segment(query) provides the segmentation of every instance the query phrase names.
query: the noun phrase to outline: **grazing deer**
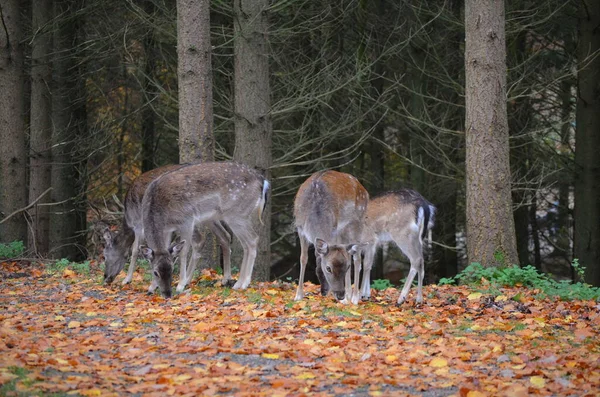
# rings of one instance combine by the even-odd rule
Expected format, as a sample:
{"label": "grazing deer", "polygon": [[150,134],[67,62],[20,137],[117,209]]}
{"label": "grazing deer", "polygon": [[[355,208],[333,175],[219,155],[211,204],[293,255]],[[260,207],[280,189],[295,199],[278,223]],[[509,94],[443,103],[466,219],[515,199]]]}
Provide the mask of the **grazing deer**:
{"label": "grazing deer", "polygon": [[355,264],[355,281],[352,293],[358,303],[359,296],[358,284],[361,262],[360,252],[354,244],[359,242],[369,197],[368,193],[356,178],[351,175],[335,171],[321,171],[310,176],[300,187],[295,198],[294,205],[295,223],[300,240],[301,250],[300,262],[301,268],[295,300],[300,300],[304,297],[303,284],[308,255],[309,242],[314,244],[317,261],[317,274],[321,283],[321,293],[325,296],[330,288],[338,300],[345,302],[351,297],[350,286],[350,272],[351,256]]}
{"label": "grazing deer", "polygon": [[[134,180],[126,195],[124,202],[124,215],[121,230],[118,234],[106,229],[104,236],[106,243],[104,250],[105,263],[104,280],[109,285],[123,268],[126,262],[130,247],[132,252],[127,276],[123,281],[123,285],[131,283],[139,252],[138,247],[143,240],[142,201],[146,189],[151,182],[164,174],[181,168],[186,165],[167,165],[144,173]],[[230,235],[219,222],[213,222],[208,226],[219,242],[223,253],[224,268],[230,261]],[[203,244],[202,237],[195,235],[194,254],[192,258],[192,263],[198,260],[198,256]],[[154,283],[149,289],[151,293],[157,287]]]}
{"label": "grazing deer", "polygon": [[[257,254],[258,234],[255,220],[262,222],[262,215],[267,201],[270,184],[259,172],[245,165],[232,162],[208,162],[190,165],[163,175],[149,185],[144,196],[142,206],[144,235],[148,246],[142,248],[142,253],[152,264],[154,279],[157,283],[163,296],[167,298],[171,297],[171,287],[173,264],[172,255],[176,255],[178,250],[182,250],[182,257],[186,256],[185,247],[175,246],[169,247],[172,233],[178,230],[184,242],[192,239],[195,226],[224,221],[241,242],[244,252],[239,279],[232,288],[237,289],[246,289],[250,283],[255,259]],[[193,271],[195,265],[192,261],[190,270],[183,266],[179,285],[186,280]],[[224,284],[231,280],[231,267],[224,263]]]}
{"label": "grazing deer", "polygon": [[411,262],[410,271],[400,295],[397,304],[402,304],[405,300],[412,284],[414,277],[418,274],[418,289],[416,302],[421,304],[423,300],[422,291],[422,285],[424,274],[423,240],[434,225],[434,217],[436,208],[419,193],[410,189],[402,189],[383,194],[370,200],[367,209],[364,226],[362,232],[361,242],[365,243],[362,247],[365,254],[363,280],[361,290],[362,298],[370,299],[370,272],[376,251],[377,246],[385,242],[394,241]]}

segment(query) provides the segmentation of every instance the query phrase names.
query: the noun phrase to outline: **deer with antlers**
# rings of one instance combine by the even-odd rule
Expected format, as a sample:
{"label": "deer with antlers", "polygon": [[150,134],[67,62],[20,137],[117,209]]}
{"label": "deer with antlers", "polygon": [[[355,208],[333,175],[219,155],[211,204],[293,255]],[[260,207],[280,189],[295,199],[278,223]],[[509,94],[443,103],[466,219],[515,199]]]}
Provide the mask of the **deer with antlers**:
{"label": "deer with antlers", "polygon": [[[153,277],[164,297],[170,298],[173,264],[173,256],[182,250],[182,258],[186,255],[184,242],[192,240],[194,228],[198,225],[203,225],[222,221],[226,223],[234,234],[241,242],[244,252],[239,279],[232,288],[237,289],[246,289],[250,283],[257,250],[258,239],[257,222],[262,223],[262,214],[266,205],[270,184],[259,172],[245,165],[233,162],[208,162],[190,165],[165,174],[151,183],[145,192],[142,203],[143,228],[147,246],[141,248],[143,255],[152,263]],[[192,263],[189,270],[182,264],[183,274],[180,275],[180,284],[192,274],[196,263]],[[171,236],[175,231],[179,231],[183,241],[176,245],[170,246]],[[228,266],[224,271],[224,283],[231,279],[231,270]]]}

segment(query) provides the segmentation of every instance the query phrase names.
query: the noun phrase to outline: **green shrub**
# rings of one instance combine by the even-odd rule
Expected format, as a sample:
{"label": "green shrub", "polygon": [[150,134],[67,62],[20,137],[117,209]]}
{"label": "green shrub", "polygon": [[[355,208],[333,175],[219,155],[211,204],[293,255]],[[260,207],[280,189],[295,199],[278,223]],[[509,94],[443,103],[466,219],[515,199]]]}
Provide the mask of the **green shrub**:
{"label": "green shrub", "polygon": [[65,258],[61,259],[48,265],[47,268],[48,272],[53,273],[59,273],[63,271],[68,268],[72,269],[75,273],[89,275],[90,271],[90,261],[86,261],[79,263],[75,262],[71,262]]}
{"label": "green shrub", "polygon": [[378,279],[372,281],[371,288],[377,290],[384,290],[388,288],[393,287],[393,284],[387,279]]}
{"label": "green shrub", "polygon": [[[530,265],[522,267],[516,266],[484,267],[479,263],[472,263],[455,277],[440,279],[439,284],[442,285],[448,284],[481,285],[483,280],[489,284],[489,290],[497,290],[498,287],[512,287],[518,285],[529,287],[540,290],[542,296],[556,297],[563,300],[580,299],[600,299],[600,288],[591,286],[582,282],[573,283],[569,280],[556,281],[547,275],[538,272],[536,268]],[[579,276],[583,280],[584,269],[575,258],[572,265]]]}
{"label": "green shrub", "polygon": [[18,257],[22,255],[25,249],[23,241],[16,241],[6,244],[0,244],[0,259],[9,259]]}

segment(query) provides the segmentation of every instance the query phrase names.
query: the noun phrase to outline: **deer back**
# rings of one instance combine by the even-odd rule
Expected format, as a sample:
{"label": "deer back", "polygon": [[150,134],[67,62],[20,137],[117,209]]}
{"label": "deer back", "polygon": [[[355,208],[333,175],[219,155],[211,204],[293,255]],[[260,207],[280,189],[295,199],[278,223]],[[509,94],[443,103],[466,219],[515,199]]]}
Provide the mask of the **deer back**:
{"label": "deer back", "polygon": [[254,214],[260,219],[265,205],[269,184],[259,172],[245,165],[232,162],[209,162],[190,165],[165,174],[151,183],[147,190],[143,200],[144,233],[148,245],[154,249],[165,249],[162,233],[175,230],[186,224],[202,223],[208,221],[224,221],[230,225],[252,222]]}
{"label": "deer back", "polygon": [[365,225],[363,229],[363,236],[360,240],[366,243],[373,243],[389,241],[393,240],[393,236],[405,237],[411,234],[419,233],[421,239],[425,238],[425,232],[433,227],[433,219],[435,211],[435,207],[420,194],[412,189],[399,189],[399,190],[388,192],[371,199],[368,204],[365,219]]}
{"label": "deer back", "polygon": [[317,237],[330,243],[339,244],[358,242],[363,219],[369,198],[368,192],[354,176],[341,172],[329,170],[315,173],[304,182],[299,189],[295,198],[294,207],[295,222],[299,232],[303,234],[311,243],[315,243]]}
{"label": "deer back", "polygon": [[175,164],[167,165],[148,171],[142,174],[134,180],[126,195],[124,202],[124,218],[128,225],[134,230],[142,227],[142,203],[145,192],[149,185],[156,179],[166,173],[185,167],[187,165]]}

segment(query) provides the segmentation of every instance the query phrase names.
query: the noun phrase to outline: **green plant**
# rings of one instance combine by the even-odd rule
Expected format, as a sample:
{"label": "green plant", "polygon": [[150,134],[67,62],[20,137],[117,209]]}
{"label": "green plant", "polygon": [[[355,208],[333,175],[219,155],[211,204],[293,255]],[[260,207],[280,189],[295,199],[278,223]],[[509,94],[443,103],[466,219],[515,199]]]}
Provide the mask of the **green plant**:
{"label": "green plant", "polygon": [[48,265],[47,268],[48,272],[53,273],[59,273],[64,271],[65,269],[70,268],[75,272],[79,274],[89,275],[90,271],[90,261],[86,261],[79,263],[75,262],[71,262],[65,258],[61,259]]}
{"label": "green plant", "polygon": [[[509,287],[520,285],[537,289],[541,291],[541,296],[546,296],[555,297],[563,300],[582,299],[590,300],[593,299],[600,299],[600,288],[591,286],[581,282],[573,283],[569,280],[556,281],[547,275],[539,272],[536,268],[530,265],[522,267],[516,266],[484,267],[479,263],[472,263],[455,277],[440,280],[440,284],[452,284],[481,285],[485,281],[485,287],[491,291],[497,291],[498,287]],[[572,265],[579,276],[585,270],[575,259]]]}
{"label": "green plant", "polygon": [[9,259],[21,256],[25,249],[23,241],[15,241],[7,244],[0,244],[0,259]]}
{"label": "green plant", "polygon": [[378,279],[372,281],[371,288],[377,290],[384,290],[388,288],[394,287],[394,285],[387,279]]}

